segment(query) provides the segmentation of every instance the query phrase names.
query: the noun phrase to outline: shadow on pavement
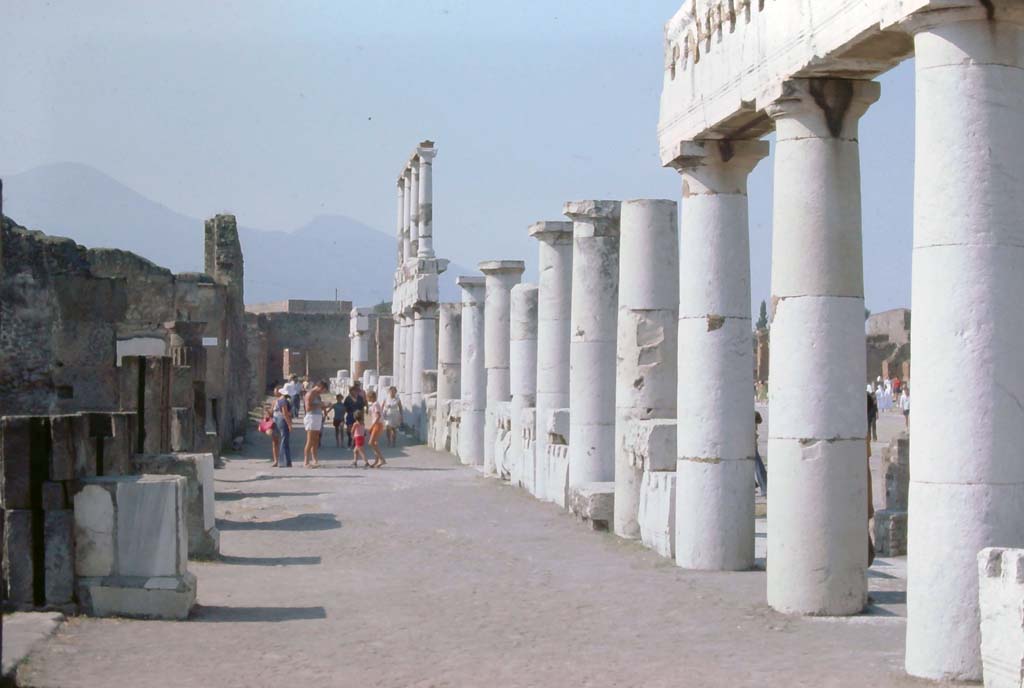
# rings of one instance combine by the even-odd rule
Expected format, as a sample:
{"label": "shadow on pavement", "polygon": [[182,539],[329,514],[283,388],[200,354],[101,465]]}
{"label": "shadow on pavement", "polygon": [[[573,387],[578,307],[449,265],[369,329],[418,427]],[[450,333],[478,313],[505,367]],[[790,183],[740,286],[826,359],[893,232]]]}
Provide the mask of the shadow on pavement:
{"label": "shadow on pavement", "polygon": [[189,620],[195,622],[273,622],[295,620],[305,620],[326,619],[326,610],[323,606],[309,607],[238,607],[197,605]]}
{"label": "shadow on pavement", "polygon": [[334,514],[322,513],[308,513],[272,521],[237,521],[222,519],[216,519],[217,528],[221,531],[267,530],[290,531],[319,531],[336,529],[340,528],[342,524]]}
{"label": "shadow on pavement", "polygon": [[271,475],[262,474],[255,477],[242,480],[228,480],[216,478],[216,482],[229,483],[245,483],[266,480],[291,479],[358,479],[364,477],[363,475],[334,475],[316,474],[290,475],[283,473]]}
{"label": "shadow on pavement", "polygon": [[321,496],[328,493],[320,492],[282,492],[216,492],[215,499],[219,501],[236,501],[248,498],[270,498],[312,496]]}
{"label": "shadow on pavement", "polygon": [[232,565],[271,566],[304,566],[317,565],[321,564],[322,560],[320,556],[298,556],[264,557],[221,555],[217,562]]}

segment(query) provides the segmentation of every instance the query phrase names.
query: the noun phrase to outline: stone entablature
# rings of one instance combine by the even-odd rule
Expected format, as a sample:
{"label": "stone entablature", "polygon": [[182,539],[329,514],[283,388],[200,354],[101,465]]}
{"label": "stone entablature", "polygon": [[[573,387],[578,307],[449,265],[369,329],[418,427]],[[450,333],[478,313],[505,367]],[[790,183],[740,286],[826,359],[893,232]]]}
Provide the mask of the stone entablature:
{"label": "stone entablature", "polygon": [[663,165],[678,157],[678,142],[707,138],[756,138],[774,129],[771,120],[763,113],[766,106],[781,95],[784,81],[791,78],[826,76],[870,80],[913,54],[913,38],[899,27],[909,16],[927,11],[966,8],[985,16],[985,3],[963,0],[689,0],[665,26],[665,61],[659,125],[659,143]]}

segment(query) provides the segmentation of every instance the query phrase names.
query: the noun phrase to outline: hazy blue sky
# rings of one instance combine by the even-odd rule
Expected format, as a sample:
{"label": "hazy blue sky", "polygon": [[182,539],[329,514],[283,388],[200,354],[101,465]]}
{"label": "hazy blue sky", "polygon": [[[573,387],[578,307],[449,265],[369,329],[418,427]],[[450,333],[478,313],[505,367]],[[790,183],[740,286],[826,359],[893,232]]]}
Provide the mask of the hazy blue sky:
{"label": "hazy blue sky", "polygon": [[[659,167],[655,130],[662,73],[662,25],[680,5],[680,0],[516,0],[384,0],[301,2],[178,0],[174,2],[5,0],[0,36],[0,173],[12,174],[46,163],[68,160],[90,164],[165,205],[198,218],[229,210],[251,227],[296,228],[322,212],[344,214],[391,233],[395,223],[395,177],[417,140],[433,138],[440,149],[435,164],[435,245],[440,254],[468,266],[482,259],[524,258],[535,276],[536,247],[525,229],[535,219],[560,219],[562,201],[575,198],[679,197],[679,175]],[[913,141],[913,69],[908,62],[881,78],[883,97],[861,121],[867,305],[874,311],[909,304]],[[765,160],[750,180],[754,309],[770,290],[771,160]]]}

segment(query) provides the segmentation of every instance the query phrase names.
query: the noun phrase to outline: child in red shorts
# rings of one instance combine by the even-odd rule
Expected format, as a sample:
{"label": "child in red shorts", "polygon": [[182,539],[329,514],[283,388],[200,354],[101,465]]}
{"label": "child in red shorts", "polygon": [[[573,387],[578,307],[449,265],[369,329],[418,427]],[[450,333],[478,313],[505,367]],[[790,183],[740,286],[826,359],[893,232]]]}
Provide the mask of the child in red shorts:
{"label": "child in red shorts", "polygon": [[351,427],[351,431],[354,442],[353,452],[354,460],[352,466],[357,467],[359,463],[359,459],[362,458],[365,467],[369,467],[369,463],[365,455],[364,448],[366,437],[366,429],[363,420],[363,413],[361,410],[356,412],[355,417],[355,421]]}

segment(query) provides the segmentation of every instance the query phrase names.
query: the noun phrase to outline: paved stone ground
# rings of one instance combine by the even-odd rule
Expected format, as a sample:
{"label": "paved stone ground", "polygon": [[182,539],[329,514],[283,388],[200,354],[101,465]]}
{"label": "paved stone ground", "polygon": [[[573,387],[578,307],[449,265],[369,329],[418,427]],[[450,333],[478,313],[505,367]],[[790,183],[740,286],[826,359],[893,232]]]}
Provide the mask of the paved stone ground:
{"label": "paved stone ground", "polygon": [[247,458],[236,458],[217,474],[218,523],[222,533],[223,562],[191,564],[199,580],[199,606],[187,623],[73,618],[18,670],[21,685],[73,688],[79,686],[439,686],[918,686],[902,674],[904,631],[898,562],[880,562],[870,578],[877,597],[881,582],[897,588],[884,601],[890,606],[853,619],[809,619],[781,616],[766,607],[764,571],[719,574],[686,572],[638,545],[588,530],[560,510],[460,465],[450,456],[411,446],[389,451],[389,465],[381,470],[349,469],[338,450],[325,447],[326,469],[271,469],[267,439],[256,434]]}

